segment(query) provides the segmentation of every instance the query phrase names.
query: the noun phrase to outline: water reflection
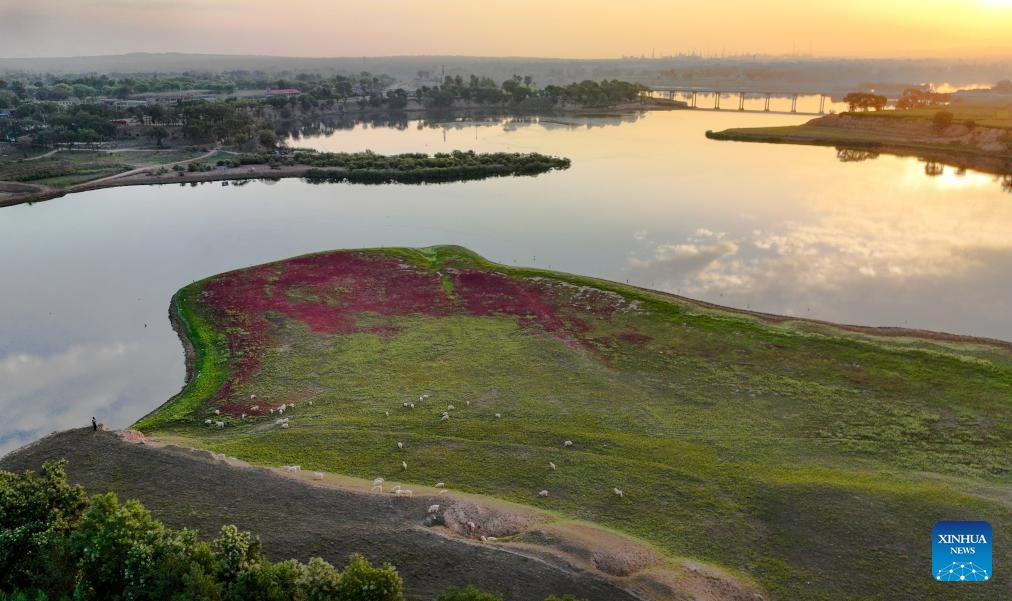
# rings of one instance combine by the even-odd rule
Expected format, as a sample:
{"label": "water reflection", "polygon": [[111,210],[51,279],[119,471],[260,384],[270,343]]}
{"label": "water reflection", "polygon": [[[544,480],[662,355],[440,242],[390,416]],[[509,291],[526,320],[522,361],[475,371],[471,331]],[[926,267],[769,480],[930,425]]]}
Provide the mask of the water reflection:
{"label": "water reflection", "polygon": [[[835,148],[714,142],[704,138],[705,129],[801,123],[804,117],[681,111],[619,117],[507,117],[414,121],[388,127],[369,121],[296,142],[325,151],[446,152],[454,150],[539,152],[571,157],[572,169],[536,177],[426,186],[309,185],[297,180],[234,182],[230,185],[135,187],[95,191],[0,211],[0,280],[5,284],[0,306],[0,452],[56,429],[87,425],[92,415],[113,426],[127,426],[175,393],[183,381],[181,348],[165,317],[169,298],[180,286],[215,273],[299,254],[335,248],[461,244],[497,262],[550,268],[653,287],[741,308],[860,324],[909,326],[1012,340],[1012,237],[1012,204],[991,175],[947,167],[930,179],[918,160],[887,155],[842,163]],[[1012,188],[1012,177],[998,180],[1006,191]]]}

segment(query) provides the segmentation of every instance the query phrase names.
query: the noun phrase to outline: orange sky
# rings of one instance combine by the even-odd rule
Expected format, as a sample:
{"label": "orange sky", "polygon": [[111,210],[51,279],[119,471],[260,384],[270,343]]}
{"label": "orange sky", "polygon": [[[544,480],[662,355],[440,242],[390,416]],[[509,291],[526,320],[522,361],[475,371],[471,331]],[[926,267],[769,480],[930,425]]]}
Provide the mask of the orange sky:
{"label": "orange sky", "polygon": [[1012,57],[1012,0],[856,0],[838,1],[736,0],[683,2],[679,0],[514,0],[494,3],[482,0],[368,0],[361,2],[325,0],[0,0],[0,56],[55,56],[167,51],[304,56],[367,56],[417,54],[591,58],[695,52],[706,54],[811,54],[818,56],[944,57],[961,56]]}

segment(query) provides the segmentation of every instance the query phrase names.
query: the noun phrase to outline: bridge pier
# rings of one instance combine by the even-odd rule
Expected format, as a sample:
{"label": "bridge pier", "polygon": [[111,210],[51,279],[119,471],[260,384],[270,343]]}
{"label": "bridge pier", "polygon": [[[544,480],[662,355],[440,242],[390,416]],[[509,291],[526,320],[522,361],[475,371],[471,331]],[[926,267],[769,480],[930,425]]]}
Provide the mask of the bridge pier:
{"label": "bridge pier", "polygon": [[797,112],[796,108],[797,100],[799,95],[796,93],[792,95],[791,109],[791,113],[795,113]]}
{"label": "bridge pier", "polygon": [[697,105],[697,93],[694,89],[691,92],[691,107],[696,109]]}
{"label": "bridge pier", "polygon": [[819,114],[823,114],[825,113],[824,108],[825,99],[825,95],[820,94]]}
{"label": "bridge pier", "polygon": [[739,106],[738,110],[740,111],[744,111],[745,96],[745,92],[739,92]]}
{"label": "bridge pier", "polygon": [[771,93],[766,93],[765,96],[765,104],[764,109],[765,113],[770,111],[770,107]]}
{"label": "bridge pier", "polygon": [[715,101],[714,108],[716,110],[720,110],[720,102],[721,92],[719,91],[715,91],[714,93],[715,97]]}

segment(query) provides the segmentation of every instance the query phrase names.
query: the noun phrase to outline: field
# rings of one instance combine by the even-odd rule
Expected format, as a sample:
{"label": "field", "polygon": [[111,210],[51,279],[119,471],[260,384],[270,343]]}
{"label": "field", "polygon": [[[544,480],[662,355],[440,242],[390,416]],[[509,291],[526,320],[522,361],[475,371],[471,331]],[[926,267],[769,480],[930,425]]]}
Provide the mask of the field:
{"label": "field", "polygon": [[12,160],[0,162],[0,181],[10,181],[63,188],[123,172],[142,166],[182,161],[202,155],[203,151],[173,150],[159,151],[155,150],[139,151],[122,150],[113,152],[93,151],[75,151],[65,150],[46,156],[41,156],[28,160]]}
{"label": "field", "polygon": [[[980,587],[940,586],[930,579],[930,531],[937,520],[989,520],[997,535],[995,570],[1012,566],[1012,548],[1004,543],[1012,521],[1009,486],[1012,476],[1012,358],[1008,345],[892,331],[878,333],[724,310],[657,293],[575,276],[494,265],[459,247],[322,253],[215,276],[184,288],[173,298],[172,313],[190,347],[190,382],[179,395],[135,425],[151,436],[198,446],[261,465],[301,464],[304,469],[421,484],[443,481],[453,490],[489,495],[591,522],[640,538],[676,561],[691,557],[759,582],[773,599],[1012,599],[1011,582],[1003,577]],[[536,543],[521,527],[501,539],[515,544]],[[283,403],[289,428],[276,424]]]}

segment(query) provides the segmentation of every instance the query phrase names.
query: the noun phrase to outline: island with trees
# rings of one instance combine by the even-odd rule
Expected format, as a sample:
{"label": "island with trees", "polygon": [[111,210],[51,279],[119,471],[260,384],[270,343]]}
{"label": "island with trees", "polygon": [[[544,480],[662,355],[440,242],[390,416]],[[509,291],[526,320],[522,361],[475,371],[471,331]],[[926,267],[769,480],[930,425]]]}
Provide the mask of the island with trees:
{"label": "island with trees", "polygon": [[925,171],[929,176],[941,173],[941,164],[948,164],[963,170],[969,168],[998,175],[1004,188],[1012,191],[1012,82],[1002,81],[991,88],[957,98],[921,88],[907,88],[888,111],[886,96],[864,92],[852,92],[843,98],[850,110],[843,113],[826,115],[797,126],[753,128],[738,128],[706,133],[709,139],[756,142],[819,145],[836,147],[841,161],[872,159],[882,153],[920,157],[926,161]]}
{"label": "island with trees", "polygon": [[446,77],[409,90],[394,86],[395,78],[365,72],[355,75],[298,73],[288,77],[243,71],[216,73],[57,76],[37,75],[0,78],[0,206],[43,200],[71,192],[118,185],[305,176],[312,181],[432,183],[500,176],[531,175],[568,167],[568,160],[534,154],[476,154],[379,156],[371,153],[336,158],[288,148],[285,140],[305,124],[331,119],[353,120],[369,117],[445,114],[449,111],[497,111],[511,114],[681,108],[681,103],[649,98],[643,85],[614,80],[586,81],[564,85],[537,86],[531,76],[514,76],[501,82],[475,75]]}

